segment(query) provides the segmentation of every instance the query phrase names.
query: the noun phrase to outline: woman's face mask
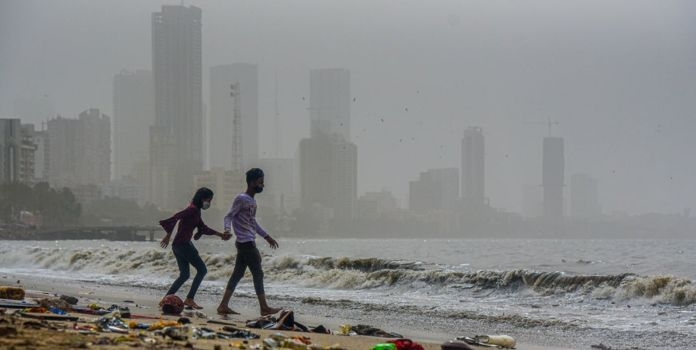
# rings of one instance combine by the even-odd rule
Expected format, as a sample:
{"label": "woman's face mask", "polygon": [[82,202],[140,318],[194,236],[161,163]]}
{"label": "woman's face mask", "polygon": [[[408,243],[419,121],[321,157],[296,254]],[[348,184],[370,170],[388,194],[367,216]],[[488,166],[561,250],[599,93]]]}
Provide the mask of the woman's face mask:
{"label": "woman's face mask", "polygon": [[202,207],[203,210],[207,210],[210,206],[210,201],[204,201]]}

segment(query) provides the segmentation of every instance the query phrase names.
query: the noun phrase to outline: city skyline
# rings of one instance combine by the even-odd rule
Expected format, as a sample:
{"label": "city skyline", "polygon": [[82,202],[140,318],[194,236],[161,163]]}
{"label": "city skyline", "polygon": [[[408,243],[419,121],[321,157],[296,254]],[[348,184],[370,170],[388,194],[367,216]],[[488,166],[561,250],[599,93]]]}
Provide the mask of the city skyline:
{"label": "city skyline", "polygon": [[[545,5],[546,13],[536,14],[525,8],[513,8],[505,14],[479,1],[458,7],[449,2],[426,7],[414,4],[376,6],[374,17],[365,18],[363,30],[349,25],[358,13],[347,6],[302,2],[293,8],[284,5],[264,14],[256,25],[244,17],[258,5],[250,4],[235,12],[232,4],[190,2],[204,11],[203,74],[212,66],[236,62],[256,62],[259,67],[259,102],[260,158],[272,154],[274,75],[278,73],[280,89],[279,106],[283,142],[281,158],[291,158],[300,139],[308,134],[309,83],[305,74],[315,68],[342,66],[352,71],[351,138],[368,157],[358,157],[358,194],[388,188],[404,203],[408,182],[424,170],[459,165],[459,144],[462,130],[474,124],[486,129],[486,189],[492,205],[521,213],[524,184],[541,185],[539,141],[546,131],[524,124],[551,117],[561,123],[554,133],[566,139],[566,173],[589,172],[601,185],[601,201],[606,212],[677,212],[692,206],[689,180],[696,169],[679,154],[691,146],[687,130],[693,129],[693,74],[689,67],[695,52],[686,44],[691,26],[679,14],[694,6],[682,1],[661,8],[646,2],[633,2],[631,14],[620,12],[620,7],[586,3],[573,12],[564,5]],[[122,69],[148,69],[149,55],[149,13],[159,11],[161,3],[116,7],[108,3],[83,5],[92,12],[118,14],[119,23],[105,19],[75,18],[71,12],[39,2],[4,2],[13,18],[3,18],[3,33],[19,33],[16,37],[2,36],[8,64],[0,68],[7,81],[0,88],[0,114],[12,118],[14,100],[49,97],[55,112],[74,116],[89,105],[110,112],[110,79]],[[75,47],[116,48],[120,54],[77,67],[69,62],[67,53],[77,51]],[[54,20],[48,13],[75,19],[60,32],[51,32],[36,49],[17,44]],[[469,14],[484,14],[493,20],[510,20],[508,26],[499,28],[471,18]],[[325,18],[332,18],[338,8],[347,20],[327,21],[324,36],[311,30]],[[244,34],[270,22],[277,23],[277,29],[259,32],[251,41]],[[397,15],[383,31],[377,18],[396,8]],[[597,18],[597,27],[585,29],[582,15]],[[312,6],[324,17],[305,17],[303,11]],[[23,21],[30,13],[38,24],[30,29]],[[366,40],[356,40],[364,30],[378,33]],[[292,25],[284,18],[303,18],[307,24]],[[333,44],[336,40],[351,43],[349,51]],[[60,89],[72,76],[77,79],[71,89]],[[668,17],[668,22],[655,21],[655,12]],[[406,25],[410,18],[419,18],[417,28]],[[77,30],[87,24],[95,33],[84,33]],[[386,57],[394,64],[386,65],[373,57]],[[610,37],[595,36],[600,32],[615,33]],[[650,30],[634,23],[652,23]],[[550,18],[563,18],[563,27]],[[231,16],[234,30],[225,24]],[[38,50],[52,53],[50,60]],[[612,22],[600,13],[612,14]],[[95,39],[109,36],[108,43]],[[610,45],[620,38],[623,45]],[[59,40],[68,34],[72,41]],[[407,45],[420,47],[422,54]],[[346,26],[329,26],[332,21]]]}
{"label": "city skyline", "polygon": [[[282,329],[294,316],[342,332],[314,333],[308,347],[358,349],[382,347],[375,335],[401,338],[388,342],[422,349],[492,346],[546,350],[579,349],[691,349],[696,339],[696,273],[690,267],[696,257],[696,164],[689,153],[696,145],[696,0],[526,0],[522,1],[456,0],[266,0],[0,0],[0,249],[6,294],[26,294],[24,305],[47,293],[80,294],[81,305],[96,301],[125,316],[129,306],[153,320],[184,304],[195,316],[189,324],[123,338],[110,320],[98,319],[96,332],[83,332],[92,320],[68,321],[79,308],[60,308],[70,314],[58,317],[67,327],[9,327],[7,344],[66,348],[96,344],[141,347],[305,347],[308,337],[281,337],[271,329],[242,344],[221,332],[206,332],[216,319],[261,320],[277,314]],[[21,312],[0,317],[21,326],[21,317],[39,317]]]}

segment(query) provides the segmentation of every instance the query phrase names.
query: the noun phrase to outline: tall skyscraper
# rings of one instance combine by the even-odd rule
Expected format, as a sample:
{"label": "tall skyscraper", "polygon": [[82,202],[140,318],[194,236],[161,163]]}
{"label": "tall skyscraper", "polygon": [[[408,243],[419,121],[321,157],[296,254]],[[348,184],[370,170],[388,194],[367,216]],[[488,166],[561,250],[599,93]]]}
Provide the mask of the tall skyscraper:
{"label": "tall skyscraper", "polygon": [[410,182],[409,195],[409,209],[414,211],[423,212],[438,210],[452,211],[456,209],[457,200],[459,191],[459,173],[457,168],[444,168],[442,169],[431,169],[425,172],[421,173],[418,180]]}
{"label": "tall skyscraper", "polygon": [[318,206],[329,211],[335,219],[353,219],[357,194],[357,146],[350,142],[350,72],[345,69],[319,69],[310,71],[310,115],[311,137],[300,142],[299,155],[301,203],[302,207],[309,208]]}
{"label": "tall skyscraper", "polygon": [[101,113],[99,109],[92,108],[84,111],[79,115],[78,119],[81,125],[81,147],[83,147],[82,156],[78,170],[78,181],[82,184],[86,184],[102,186],[108,184],[111,178],[111,122],[109,117]]}
{"label": "tall skyscraper", "polygon": [[570,216],[574,218],[586,219],[595,218],[601,214],[601,210],[598,197],[598,189],[597,180],[588,174],[579,173],[571,176],[570,193]]}
{"label": "tall skyscraper", "polygon": [[545,219],[550,222],[558,222],[562,221],[564,214],[563,196],[564,178],[564,141],[562,137],[544,137],[543,144],[543,165],[542,175],[543,197],[543,215]]}
{"label": "tall skyscraper", "polygon": [[[256,64],[243,63],[215,66],[210,69],[210,107],[208,137],[209,167],[219,167],[229,170],[243,170],[252,166],[259,158],[258,82],[258,72]],[[239,135],[235,135],[234,115],[236,110],[239,114],[240,124],[239,129]],[[236,161],[232,158],[237,154],[242,158],[239,162],[241,169],[234,169]],[[235,150],[237,143],[235,137],[241,137],[241,150]],[[239,102],[239,106],[235,106],[235,101]]]}
{"label": "tall skyscraper", "polygon": [[27,183],[34,183],[37,178],[37,165],[40,167],[44,164],[37,164],[37,154],[39,153],[39,145],[41,134],[36,132],[34,124],[22,124],[21,128],[22,138],[22,143],[20,155],[20,181]]}
{"label": "tall skyscraper", "polygon": [[79,121],[76,119],[69,119],[58,116],[47,121],[47,127],[49,151],[48,156],[48,176],[50,185],[57,188],[77,186],[76,173],[81,152],[79,145],[80,134]]}
{"label": "tall skyscraper", "polygon": [[477,205],[483,205],[485,202],[485,145],[484,138],[481,127],[470,127],[465,130],[461,145],[461,173],[462,171],[461,184],[462,196],[465,201]]}
{"label": "tall skyscraper", "polygon": [[150,129],[151,163],[152,168],[151,181],[154,203],[166,208],[178,208],[187,202],[193,189],[193,175],[202,170],[203,160],[202,130],[203,120],[202,115],[201,10],[197,7],[174,6],[164,5],[161,12],[152,13],[152,63],[155,91],[155,125]]}
{"label": "tall skyscraper", "polygon": [[34,178],[34,155],[37,147],[33,140],[32,135],[33,125],[22,125],[20,119],[0,119],[0,183],[18,182],[29,183],[33,182]]}
{"label": "tall skyscraper", "polygon": [[101,113],[99,109],[89,109],[79,114],[79,119],[67,119],[60,117],[55,118],[48,121],[48,137],[49,151],[48,158],[49,181],[53,187],[68,187],[73,188],[79,186],[103,186],[109,183],[111,176],[111,139],[110,118]]}
{"label": "tall skyscraper", "polygon": [[345,69],[317,69],[310,72],[310,98],[311,136],[321,133],[330,135],[335,134],[341,135],[346,141],[350,141],[350,72]]}
{"label": "tall skyscraper", "polygon": [[21,142],[21,123],[20,119],[11,119],[0,119],[0,183],[5,183],[18,181],[19,162]]}
{"label": "tall skyscraper", "polygon": [[48,182],[48,156],[49,152],[48,137],[48,132],[45,130],[33,130],[33,141],[36,145],[36,150],[34,154],[34,182]]}
{"label": "tall skyscraper", "polygon": [[120,179],[133,174],[135,164],[139,162],[147,162],[149,158],[149,128],[154,125],[154,89],[151,72],[146,70],[137,70],[134,72],[122,71],[114,76],[113,87],[113,171],[114,179]]}

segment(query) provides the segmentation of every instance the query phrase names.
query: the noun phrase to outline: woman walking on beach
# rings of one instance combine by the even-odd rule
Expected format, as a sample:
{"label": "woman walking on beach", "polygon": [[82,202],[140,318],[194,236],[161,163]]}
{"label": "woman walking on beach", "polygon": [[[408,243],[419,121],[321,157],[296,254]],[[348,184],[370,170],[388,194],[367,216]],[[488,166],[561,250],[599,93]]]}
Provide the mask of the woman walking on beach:
{"label": "woman walking on beach", "polygon": [[[190,276],[190,269],[189,265],[193,265],[197,272],[183,305],[196,309],[203,309],[193,301],[199,286],[207,272],[206,267],[191,239],[198,239],[203,235],[214,235],[226,240],[231,239],[231,234],[218,232],[206,226],[201,217],[201,211],[209,208],[214,194],[212,190],[204,187],[197,190],[189,206],[168,219],[162,220],[159,223],[167,233],[160,243],[162,248],[166,248],[169,244],[172,232],[178,221],[179,224],[176,235],[172,243],[172,250],[176,258],[179,270],[179,275],[168,290],[167,295],[174,295]],[[193,231],[196,227],[198,231],[194,238]],[[164,299],[160,303],[161,307]]]}

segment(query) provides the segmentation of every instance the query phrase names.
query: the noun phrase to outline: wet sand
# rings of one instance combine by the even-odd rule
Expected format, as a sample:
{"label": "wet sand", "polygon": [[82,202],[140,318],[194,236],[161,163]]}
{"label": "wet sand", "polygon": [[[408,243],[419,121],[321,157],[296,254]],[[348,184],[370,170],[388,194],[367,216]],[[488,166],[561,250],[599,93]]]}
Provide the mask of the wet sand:
{"label": "wet sand", "polygon": [[[152,332],[132,330],[128,335],[103,332],[92,334],[80,334],[74,329],[76,322],[60,322],[54,321],[42,322],[8,315],[14,311],[8,308],[0,323],[0,333],[7,332],[0,336],[0,348],[30,349],[58,349],[91,348],[128,349],[138,346],[154,348],[169,348],[224,349],[237,348],[241,343],[242,339],[191,339],[180,341],[154,336]],[[94,302],[104,306],[115,304],[129,307],[131,313],[161,318],[167,320],[178,320],[176,316],[162,316],[156,305],[161,297],[161,291],[146,288],[113,286],[63,280],[28,279],[24,276],[20,277],[7,275],[0,280],[1,285],[16,285],[18,278],[21,286],[28,291],[38,291],[76,296],[80,301],[79,306]],[[217,331],[222,330],[223,325],[209,322],[212,320],[223,321],[240,328],[245,328],[245,321],[258,317],[257,301],[250,299],[233,299],[240,305],[230,305],[241,314],[223,319],[215,313],[216,301],[208,298],[202,298],[196,301],[205,308],[197,315],[190,312],[183,314],[192,321],[191,327],[207,327]],[[351,336],[268,330],[262,330],[250,328],[250,332],[260,335],[261,339],[249,340],[249,346],[260,344],[263,339],[277,333],[282,334],[287,337],[298,336],[308,336],[313,344],[324,348],[331,347],[347,349],[370,349],[376,344],[387,341],[386,338],[363,336]],[[395,332],[420,343],[427,349],[439,349],[442,343],[462,334],[428,334],[418,331],[417,325],[405,325],[399,329],[383,329],[389,332]],[[301,310],[294,310],[297,321],[308,326],[324,325],[327,329],[338,330],[345,321],[325,316],[303,314]],[[571,348],[552,347],[518,343],[517,350],[566,350]],[[80,317],[77,325],[93,325],[98,316],[73,314]],[[139,320],[148,323],[152,323],[158,320]],[[483,347],[472,347],[476,349],[488,349]]]}

